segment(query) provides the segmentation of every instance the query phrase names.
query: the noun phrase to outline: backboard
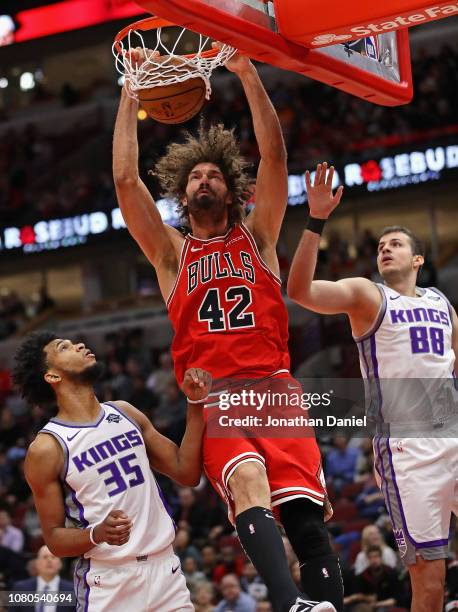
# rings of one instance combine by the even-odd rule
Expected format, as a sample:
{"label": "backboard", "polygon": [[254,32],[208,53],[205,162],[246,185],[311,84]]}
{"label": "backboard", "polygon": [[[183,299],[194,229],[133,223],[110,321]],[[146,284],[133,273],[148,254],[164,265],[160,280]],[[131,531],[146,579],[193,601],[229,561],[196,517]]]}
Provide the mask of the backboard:
{"label": "backboard", "polygon": [[[141,7],[169,21],[236,47],[254,59],[288,70],[297,72],[377,104],[392,106],[409,103],[413,94],[408,37],[408,31],[404,30],[366,37],[365,39],[347,42],[348,36],[344,37],[345,43],[319,48],[311,48],[289,41],[278,32],[278,25],[275,13],[275,3],[258,0],[136,0]],[[329,42],[339,42],[339,37],[331,37]]]}

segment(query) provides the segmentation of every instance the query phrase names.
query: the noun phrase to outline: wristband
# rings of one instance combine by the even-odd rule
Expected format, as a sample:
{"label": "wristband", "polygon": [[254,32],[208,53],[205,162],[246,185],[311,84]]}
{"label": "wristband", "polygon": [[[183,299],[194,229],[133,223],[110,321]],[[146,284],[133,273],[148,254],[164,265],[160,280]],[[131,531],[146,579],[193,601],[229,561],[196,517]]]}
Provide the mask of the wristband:
{"label": "wristband", "polygon": [[326,221],[326,219],[320,219],[309,216],[307,224],[306,229],[314,233],[321,235],[323,231]]}
{"label": "wristband", "polygon": [[190,404],[200,404],[208,400],[208,396],[200,400],[191,400],[188,398],[187,397],[187,402]]}
{"label": "wristband", "polygon": [[90,526],[89,534],[89,538],[91,542],[94,546],[97,546],[101,543],[97,543],[94,539],[93,534],[93,532],[95,528],[98,524],[97,524]]}

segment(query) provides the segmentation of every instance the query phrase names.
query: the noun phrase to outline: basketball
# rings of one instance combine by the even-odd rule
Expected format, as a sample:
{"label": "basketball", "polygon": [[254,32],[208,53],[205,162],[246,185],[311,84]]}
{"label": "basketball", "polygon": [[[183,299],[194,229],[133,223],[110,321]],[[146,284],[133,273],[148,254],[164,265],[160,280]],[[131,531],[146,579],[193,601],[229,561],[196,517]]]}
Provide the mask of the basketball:
{"label": "basketball", "polygon": [[206,94],[206,86],[204,80],[199,77],[194,77],[183,82],[179,82],[174,84],[138,90],[138,98],[142,107],[149,116],[159,122],[167,124],[179,124],[188,121],[200,111],[204,103]]}

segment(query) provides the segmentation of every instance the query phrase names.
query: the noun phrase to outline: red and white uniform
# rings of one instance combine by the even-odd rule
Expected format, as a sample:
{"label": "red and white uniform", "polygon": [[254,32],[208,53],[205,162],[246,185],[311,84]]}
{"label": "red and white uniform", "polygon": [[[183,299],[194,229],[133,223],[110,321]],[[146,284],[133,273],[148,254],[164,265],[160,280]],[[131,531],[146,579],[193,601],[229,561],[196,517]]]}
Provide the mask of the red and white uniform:
{"label": "red and white uniform", "polygon": [[[176,283],[167,301],[170,317],[175,333],[172,349],[177,380],[180,384],[187,368],[198,367],[209,371],[215,379],[246,379],[285,378],[285,383],[293,380],[289,374],[288,331],[288,314],[281,293],[281,281],[262,260],[253,237],[245,225],[236,225],[224,235],[205,240],[187,234],[182,250]],[[251,438],[211,438],[204,436],[204,467],[211,482],[231,507],[231,496],[227,483],[237,466],[246,461],[255,461],[265,466],[271,487],[273,506],[296,497],[307,497],[322,505],[325,494],[322,482],[320,453],[314,437],[292,439],[282,438],[269,439]]]}
{"label": "red and white uniform", "polygon": [[212,373],[213,378],[234,377],[257,378],[266,376],[278,371],[288,372],[290,364],[288,350],[288,314],[281,295],[281,281],[274,275],[260,258],[254,239],[244,225],[232,228],[225,236],[204,240],[187,235],[184,243],[176,284],[167,302],[169,313],[176,334],[172,346],[176,377],[180,383],[183,379],[185,370],[190,367],[199,367]]}

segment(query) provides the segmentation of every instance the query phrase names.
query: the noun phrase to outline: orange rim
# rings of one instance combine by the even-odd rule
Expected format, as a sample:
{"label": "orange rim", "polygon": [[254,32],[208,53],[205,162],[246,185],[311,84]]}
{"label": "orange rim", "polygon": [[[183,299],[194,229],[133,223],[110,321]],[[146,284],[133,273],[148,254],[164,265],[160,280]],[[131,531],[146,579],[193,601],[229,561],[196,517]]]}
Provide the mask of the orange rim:
{"label": "orange rim", "polygon": [[[133,23],[127,26],[117,33],[115,37],[115,47],[117,52],[121,54],[123,50],[121,44],[121,40],[127,36],[131,30],[136,30],[145,31],[157,29],[165,27],[175,27],[177,25],[158,17],[153,16]],[[218,53],[218,49],[211,49],[201,53],[199,57],[208,58],[216,57]],[[187,54],[180,56],[191,59],[196,57],[197,53],[190,54]]]}

